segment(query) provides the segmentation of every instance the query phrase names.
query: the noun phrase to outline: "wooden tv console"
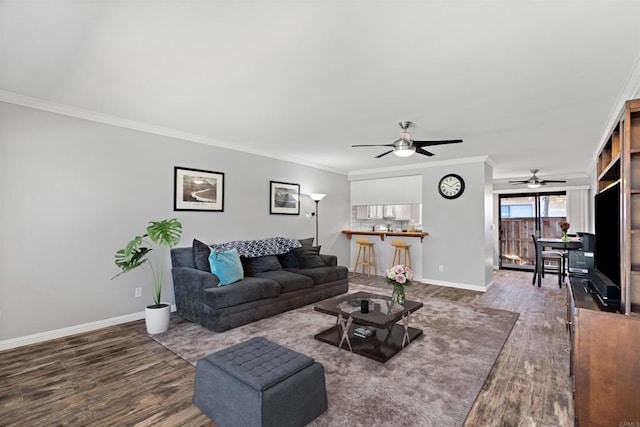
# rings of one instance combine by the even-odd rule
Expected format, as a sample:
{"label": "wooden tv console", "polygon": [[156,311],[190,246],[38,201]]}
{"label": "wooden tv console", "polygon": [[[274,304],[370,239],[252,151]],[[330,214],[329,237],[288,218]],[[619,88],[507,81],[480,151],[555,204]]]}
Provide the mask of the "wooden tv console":
{"label": "wooden tv console", "polygon": [[592,294],[587,292],[581,278],[571,278],[568,288],[567,312],[567,328],[570,333],[571,352],[570,373],[573,379],[574,393],[575,426],[640,426],[640,317],[625,315],[617,311],[605,311],[595,301]]}

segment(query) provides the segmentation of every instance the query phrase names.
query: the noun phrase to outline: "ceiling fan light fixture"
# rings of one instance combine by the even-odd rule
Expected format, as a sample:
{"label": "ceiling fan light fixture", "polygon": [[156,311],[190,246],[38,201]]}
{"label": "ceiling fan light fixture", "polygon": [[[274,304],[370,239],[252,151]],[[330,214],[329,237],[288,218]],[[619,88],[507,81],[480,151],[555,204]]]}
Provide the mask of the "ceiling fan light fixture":
{"label": "ceiling fan light fixture", "polygon": [[415,152],[415,147],[409,147],[407,148],[394,148],[394,153],[396,156],[403,157],[408,157],[414,154]]}
{"label": "ceiling fan light fixture", "polygon": [[541,185],[541,183],[537,182],[529,182],[528,184],[527,182],[527,187],[530,188],[534,189],[535,188],[539,188]]}
{"label": "ceiling fan light fixture", "polygon": [[393,149],[394,154],[400,157],[408,157],[414,154],[416,147],[412,144],[410,139],[400,138],[399,140],[395,141]]}

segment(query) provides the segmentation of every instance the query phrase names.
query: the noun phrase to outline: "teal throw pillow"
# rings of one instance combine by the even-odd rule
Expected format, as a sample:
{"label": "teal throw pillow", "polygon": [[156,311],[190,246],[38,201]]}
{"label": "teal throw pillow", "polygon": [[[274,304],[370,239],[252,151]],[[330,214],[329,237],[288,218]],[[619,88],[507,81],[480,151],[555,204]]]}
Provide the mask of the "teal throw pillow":
{"label": "teal throw pillow", "polygon": [[209,263],[211,268],[211,272],[219,278],[219,282],[218,286],[223,286],[228,285],[243,279],[243,270],[239,254],[235,248],[221,252],[217,252],[212,250],[209,256]]}

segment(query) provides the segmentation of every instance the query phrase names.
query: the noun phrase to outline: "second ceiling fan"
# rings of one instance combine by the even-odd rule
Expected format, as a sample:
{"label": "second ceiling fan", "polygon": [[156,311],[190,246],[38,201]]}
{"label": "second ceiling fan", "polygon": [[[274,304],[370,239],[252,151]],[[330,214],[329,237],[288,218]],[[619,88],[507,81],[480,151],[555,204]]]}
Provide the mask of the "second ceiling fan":
{"label": "second ceiling fan", "polygon": [[527,184],[527,187],[532,188],[537,188],[541,186],[545,185],[549,183],[566,183],[566,180],[545,180],[538,178],[536,174],[539,170],[537,169],[531,169],[532,176],[528,180],[523,180],[509,181],[509,183],[514,184]]}
{"label": "second ceiling fan", "polygon": [[376,158],[380,158],[392,152],[398,156],[403,157],[407,157],[416,153],[428,156],[432,156],[435,154],[423,149],[425,148],[422,147],[464,142],[462,139],[448,140],[418,141],[412,139],[408,129],[413,123],[409,121],[403,121],[398,123],[402,130],[400,138],[390,144],[362,144],[352,145],[352,147],[371,147],[376,146],[391,147],[392,149],[374,157]]}

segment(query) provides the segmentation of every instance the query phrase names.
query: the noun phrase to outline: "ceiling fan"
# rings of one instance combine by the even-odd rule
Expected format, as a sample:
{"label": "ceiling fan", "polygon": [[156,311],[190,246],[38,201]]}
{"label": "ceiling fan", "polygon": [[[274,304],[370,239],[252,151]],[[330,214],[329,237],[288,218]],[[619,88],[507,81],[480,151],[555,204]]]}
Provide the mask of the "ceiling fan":
{"label": "ceiling fan", "polygon": [[566,183],[566,180],[545,180],[538,178],[536,174],[539,170],[537,169],[531,169],[532,176],[529,179],[525,180],[509,181],[509,183],[514,184],[527,184],[527,187],[532,188],[537,188],[541,186],[545,185],[549,183]]}
{"label": "ceiling fan", "polygon": [[377,146],[392,147],[392,149],[377,156],[374,158],[380,158],[392,152],[398,156],[403,157],[407,157],[417,153],[428,156],[432,156],[435,154],[423,149],[422,147],[464,142],[460,139],[452,140],[416,141],[412,139],[408,129],[413,123],[409,121],[403,121],[398,123],[402,130],[400,138],[390,144],[364,144],[352,145],[352,147],[368,147]]}

